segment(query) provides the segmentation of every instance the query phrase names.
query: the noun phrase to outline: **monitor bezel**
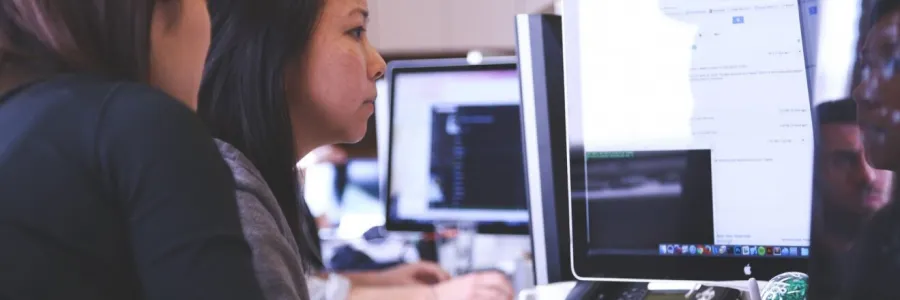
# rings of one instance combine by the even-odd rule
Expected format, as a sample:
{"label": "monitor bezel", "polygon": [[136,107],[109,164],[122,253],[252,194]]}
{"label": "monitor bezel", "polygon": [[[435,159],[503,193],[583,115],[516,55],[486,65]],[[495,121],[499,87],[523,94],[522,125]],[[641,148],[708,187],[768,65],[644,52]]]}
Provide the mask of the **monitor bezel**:
{"label": "monitor bezel", "polygon": [[[393,156],[393,138],[395,122],[394,114],[397,103],[394,99],[395,93],[394,85],[396,77],[400,74],[438,72],[476,71],[493,70],[517,71],[516,58],[512,56],[504,56],[502,57],[485,57],[479,62],[470,63],[469,59],[463,58],[435,59],[396,60],[388,64],[385,77],[387,81],[389,97],[389,115],[387,151],[384,186],[379,196],[385,204],[385,225],[388,230],[393,231],[434,232],[433,222],[419,221],[394,218],[392,214],[393,201],[391,193]],[[499,222],[478,222],[478,232],[489,234],[524,235],[529,234],[528,221],[518,224],[511,224]]]}
{"label": "monitor bezel", "polygon": [[[571,268],[577,279],[585,281],[611,281],[642,282],[662,280],[685,281],[714,281],[745,280],[752,277],[761,280],[767,280],[779,274],[787,272],[807,272],[809,257],[786,258],[782,257],[713,257],[691,256],[629,255],[604,255],[588,256],[585,234],[585,230],[573,230],[578,226],[585,227],[587,215],[573,212],[574,207],[570,206],[569,217]],[[565,66],[565,74],[580,74],[580,66],[575,62],[579,54],[578,40],[571,37],[577,35],[578,25],[578,16],[571,16],[563,19]],[[580,91],[576,88],[581,86],[580,77],[567,76],[566,81],[566,97],[567,102],[580,98]],[[574,0],[563,3],[564,12],[579,12],[579,1]],[[570,162],[567,166],[567,174],[555,174],[570,180],[572,166]],[[813,100],[812,93],[807,75],[807,84],[810,106]],[[567,138],[568,159],[571,163],[571,147]],[[745,266],[751,266],[751,275],[745,274]],[[797,0],[798,17],[801,13],[799,0]],[[805,36],[805,29],[801,28],[801,34]],[[570,193],[568,200],[572,202]],[[809,57],[805,54],[804,61]],[[801,20],[799,26],[804,26]]]}
{"label": "monitor bezel", "polygon": [[[522,99],[522,127],[528,190],[529,213],[536,285],[576,280],[570,269],[568,214],[568,181],[552,174],[560,173],[565,175],[566,153],[566,143],[564,93],[564,81],[562,73],[552,77],[547,73],[552,63],[558,63],[557,67],[562,71],[562,54],[552,62],[548,57],[548,44],[557,42],[546,40],[554,34],[561,38],[562,21],[560,15],[540,14],[531,15],[521,14],[516,17],[517,48]],[[549,32],[553,26],[558,28],[559,32]],[[559,84],[549,84],[553,80],[560,80]],[[553,143],[558,139],[564,143]]]}

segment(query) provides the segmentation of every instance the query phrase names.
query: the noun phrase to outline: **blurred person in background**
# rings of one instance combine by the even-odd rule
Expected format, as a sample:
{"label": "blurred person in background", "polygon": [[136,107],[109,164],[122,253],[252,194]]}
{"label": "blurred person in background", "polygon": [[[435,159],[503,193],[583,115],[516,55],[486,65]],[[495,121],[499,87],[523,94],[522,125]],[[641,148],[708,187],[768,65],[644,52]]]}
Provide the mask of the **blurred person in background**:
{"label": "blurred person in background", "polygon": [[206,0],[9,0],[0,4],[0,195],[0,299],[161,299],[264,299],[254,274],[250,250],[243,235],[235,199],[233,178],[203,124],[183,103],[195,101],[210,40],[210,23]]}
{"label": "blurred person in background", "polygon": [[213,38],[197,107],[198,113],[219,141],[220,151],[232,168],[237,184],[238,203],[245,232],[253,250],[256,269],[269,299],[512,299],[512,287],[503,274],[493,272],[477,273],[450,280],[446,272],[431,263],[410,264],[379,272],[341,275],[329,274],[324,268],[313,218],[298,194],[296,162],[318,147],[337,143],[358,142],[366,132],[367,120],[374,111],[375,81],[383,76],[385,62],[368,41],[366,31],[369,14],[367,0],[272,0],[268,1],[218,0],[210,5],[213,27]]}
{"label": "blurred person in background", "polygon": [[890,171],[874,169],[867,162],[860,129],[857,123],[856,104],[851,98],[818,104],[816,108],[818,119],[820,139],[819,152],[817,156],[820,174],[816,186],[819,191],[821,202],[815,215],[816,229],[814,240],[817,253],[814,259],[823,260],[815,265],[819,268],[816,274],[821,277],[822,287],[837,288],[847,269],[847,254],[852,248],[865,224],[873,214],[887,204],[891,196],[893,175]]}
{"label": "blurred person in background", "polygon": [[[859,56],[861,72],[860,83],[854,88],[853,97],[857,104],[858,123],[863,133],[863,142],[867,160],[875,168],[897,172],[900,168],[900,77],[895,76],[900,66],[897,62],[900,57],[900,0],[879,0],[871,12],[872,26],[866,35]],[[900,299],[900,292],[896,288],[896,281],[900,276],[900,207],[893,198],[887,205],[874,214],[865,226],[857,243],[858,250],[852,252],[852,263],[841,293],[837,298],[844,299]]]}
{"label": "blurred person in background", "polygon": [[867,162],[860,129],[856,121],[856,104],[850,99],[820,103],[816,109],[819,120],[821,140],[820,163],[823,176],[817,186],[822,190],[824,227],[826,237],[824,241],[832,251],[842,252],[848,250],[856,238],[861,227],[875,212],[887,204],[891,196],[893,172],[875,169]]}

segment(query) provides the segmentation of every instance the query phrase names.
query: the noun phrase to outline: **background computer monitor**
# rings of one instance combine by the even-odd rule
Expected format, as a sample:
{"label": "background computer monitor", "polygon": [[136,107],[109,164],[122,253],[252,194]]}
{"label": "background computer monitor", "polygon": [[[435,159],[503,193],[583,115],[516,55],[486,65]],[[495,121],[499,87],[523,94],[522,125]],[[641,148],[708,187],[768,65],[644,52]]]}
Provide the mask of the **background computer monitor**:
{"label": "background computer monitor", "polygon": [[328,163],[316,164],[306,168],[304,172],[304,187],[303,191],[306,202],[314,216],[320,217],[324,216],[330,224],[338,226],[337,234],[341,237],[357,238],[364,232],[374,226],[380,226],[384,224],[384,206],[379,197],[379,186],[378,169],[376,160],[371,158],[353,158],[343,163],[334,164]]}
{"label": "background computer monitor", "polygon": [[384,208],[379,198],[379,182],[377,164],[376,159],[351,159],[345,164],[340,164],[334,165],[335,170],[334,191],[338,196],[339,201],[343,204],[348,212],[363,212],[380,211]]}
{"label": "background computer monitor", "polygon": [[575,276],[585,280],[706,280],[767,279],[786,271],[806,272],[810,226],[814,137],[799,4],[797,0],[744,0],[576,1],[564,1],[564,30],[568,144],[571,150],[570,172],[572,265]]}
{"label": "background computer monitor", "polygon": [[480,233],[527,234],[528,215],[526,206],[519,105],[519,84],[514,57],[486,59],[478,64],[469,64],[466,59],[451,59],[392,61],[388,66],[387,76],[391,102],[386,187],[389,191],[382,194],[386,204],[386,225],[389,230],[402,231],[432,231],[434,222],[451,221],[472,221],[478,223]]}
{"label": "background computer monitor", "polygon": [[520,15],[516,17],[517,46],[522,102],[522,127],[526,165],[531,234],[536,284],[544,284],[574,280],[570,265],[568,214],[568,192],[566,143],[562,31],[561,17],[557,15]]}
{"label": "background computer monitor", "polygon": [[387,181],[388,157],[390,122],[390,94],[388,89],[387,80],[382,78],[376,81],[376,85],[377,95],[375,105],[375,111],[377,154],[377,163],[379,184]]}

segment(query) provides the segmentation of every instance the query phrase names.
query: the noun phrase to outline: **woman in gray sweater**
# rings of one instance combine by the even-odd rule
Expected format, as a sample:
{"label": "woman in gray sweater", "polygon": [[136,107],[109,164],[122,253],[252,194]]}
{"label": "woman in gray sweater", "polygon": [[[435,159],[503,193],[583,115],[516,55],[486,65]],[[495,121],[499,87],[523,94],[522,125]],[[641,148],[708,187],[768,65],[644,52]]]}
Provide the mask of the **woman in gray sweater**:
{"label": "woman in gray sweater", "polygon": [[512,287],[500,273],[482,273],[451,279],[432,264],[414,264],[372,274],[329,274],[321,269],[317,237],[305,204],[299,202],[295,162],[318,146],[359,141],[365,135],[367,120],[374,111],[375,81],[383,76],[385,62],[368,41],[365,34],[369,15],[367,0],[218,0],[209,2],[213,37],[197,107],[198,113],[218,140],[219,149],[234,173],[243,231],[251,247],[258,279],[269,299],[512,299]]}

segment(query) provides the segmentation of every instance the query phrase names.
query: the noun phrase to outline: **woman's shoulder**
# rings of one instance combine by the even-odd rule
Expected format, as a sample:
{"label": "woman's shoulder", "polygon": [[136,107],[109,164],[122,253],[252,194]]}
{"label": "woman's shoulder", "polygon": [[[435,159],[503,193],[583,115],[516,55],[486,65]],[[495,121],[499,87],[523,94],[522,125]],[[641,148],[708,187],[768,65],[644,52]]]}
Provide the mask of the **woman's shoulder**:
{"label": "woman's shoulder", "polygon": [[231,170],[236,185],[237,195],[239,206],[256,206],[260,205],[276,218],[281,218],[282,213],[275,197],[268,185],[259,171],[247,157],[243,155],[241,151],[232,145],[216,138],[215,142],[222,157]]}
{"label": "woman's shoulder", "polygon": [[256,237],[268,235],[261,233],[279,232],[282,238],[286,239],[289,244],[296,246],[289,227],[277,200],[260,173],[250,161],[238,149],[226,142],[216,139],[216,143],[220,153],[232,172],[236,186],[236,198],[245,233]]}
{"label": "woman's shoulder", "polygon": [[29,85],[10,99],[18,104],[14,106],[35,116],[46,126],[86,126],[95,134],[98,144],[110,140],[158,142],[185,138],[210,137],[202,123],[193,111],[181,102],[162,91],[147,84],[113,79],[87,74],[63,74]]}
{"label": "woman's shoulder", "polygon": [[[4,96],[17,106],[29,110],[39,109],[44,112],[43,116],[52,117],[59,115],[68,115],[82,118],[86,120],[101,119],[109,115],[134,113],[139,112],[143,115],[163,115],[169,119],[193,115],[189,108],[169,95],[147,84],[118,80],[87,74],[63,74],[42,79],[36,82],[27,84]],[[98,115],[98,118],[83,118],[87,115]],[[195,116],[188,119],[199,121]]]}
{"label": "woman's shoulder", "polygon": [[239,149],[228,143],[219,139],[215,139],[215,142],[221,155],[231,170],[234,178],[239,187],[255,189],[269,189],[260,172],[253,164]]}
{"label": "woman's shoulder", "polygon": [[[64,74],[53,76],[32,84],[22,90],[20,95],[32,98],[38,98],[61,105],[69,104],[81,107],[97,105],[105,107],[121,103],[121,107],[132,107],[141,109],[154,108],[172,109],[191,112],[189,108],[171,96],[156,88],[144,83],[113,79],[89,74]],[[71,102],[70,99],[77,99],[77,102]]]}
{"label": "woman's shoulder", "polygon": [[16,125],[4,127],[4,134],[18,138],[20,142],[25,137],[34,142],[64,145],[69,148],[82,150],[81,157],[101,164],[114,158],[110,154],[117,153],[124,159],[116,165],[132,163],[137,159],[162,159],[164,150],[184,149],[197,150],[188,153],[205,153],[213,149],[210,135],[198,117],[185,105],[157,89],[145,84],[110,79],[88,74],[63,74],[46,78],[15,88],[2,96],[3,108],[0,118]]}

